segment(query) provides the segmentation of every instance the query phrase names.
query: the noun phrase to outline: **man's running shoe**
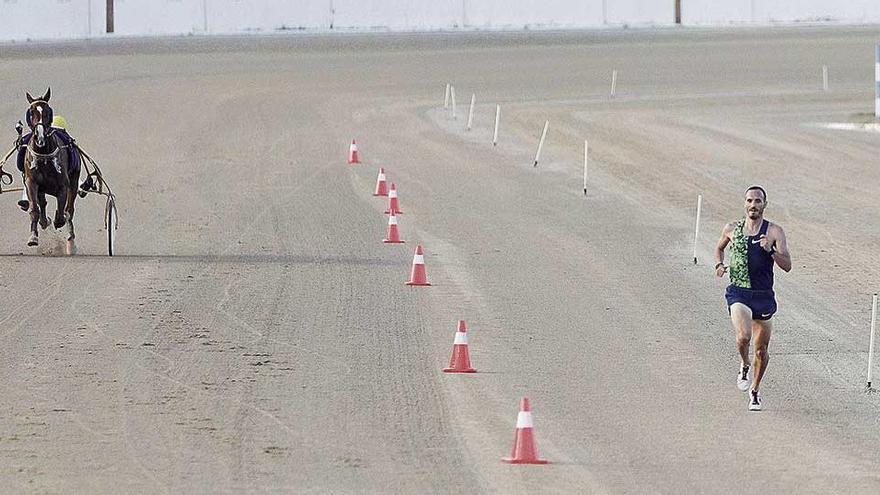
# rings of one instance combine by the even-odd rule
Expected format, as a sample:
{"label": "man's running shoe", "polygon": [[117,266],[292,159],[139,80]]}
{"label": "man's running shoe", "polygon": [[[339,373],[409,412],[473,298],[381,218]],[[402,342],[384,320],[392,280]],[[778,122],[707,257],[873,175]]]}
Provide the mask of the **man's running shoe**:
{"label": "man's running shoe", "polygon": [[750,377],[750,367],[747,365],[741,365],[741,368],[737,376],[737,385],[738,389],[744,392],[748,390],[751,382]]}
{"label": "man's running shoe", "polygon": [[749,411],[761,411],[762,409],[761,398],[759,393],[757,390],[751,389],[750,394]]}

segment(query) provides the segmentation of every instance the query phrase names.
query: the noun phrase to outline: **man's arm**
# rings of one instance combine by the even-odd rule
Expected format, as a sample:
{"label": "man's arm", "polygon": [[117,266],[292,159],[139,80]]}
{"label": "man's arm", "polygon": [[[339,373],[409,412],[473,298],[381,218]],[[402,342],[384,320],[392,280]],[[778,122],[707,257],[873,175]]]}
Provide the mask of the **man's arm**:
{"label": "man's arm", "polygon": [[715,248],[714,255],[716,276],[722,277],[726,271],[726,268],[723,263],[724,261],[724,251],[729,243],[730,241],[730,235],[734,228],[733,224],[726,224],[723,229],[719,240]]}
{"label": "man's arm", "polygon": [[785,235],[783,229],[779,226],[773,223],[772,228],[772,237],[775,243],[775,252],[773,252],[772,257],[775,262],[780,268],[786,272],[790,271],[792,266],[790,253],[788,249]]}

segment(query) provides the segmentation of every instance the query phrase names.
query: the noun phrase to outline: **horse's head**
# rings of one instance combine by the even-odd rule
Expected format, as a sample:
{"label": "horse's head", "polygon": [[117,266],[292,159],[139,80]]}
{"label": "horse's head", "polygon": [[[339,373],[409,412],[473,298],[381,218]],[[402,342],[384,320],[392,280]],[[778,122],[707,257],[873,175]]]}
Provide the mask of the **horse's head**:
{"label": "horse's head", "polygon": [[53,115],[53,110],[48,104],[51,94],[51,89],[48,88],[46,94],[38,98],[31,97],[30,93],[26,93],[27,99],[30,105],[27,114],[28,124],[33,131],[33,137],[34,143],[38,148],[42,148],[46,146],[46,138],[50,132]]}

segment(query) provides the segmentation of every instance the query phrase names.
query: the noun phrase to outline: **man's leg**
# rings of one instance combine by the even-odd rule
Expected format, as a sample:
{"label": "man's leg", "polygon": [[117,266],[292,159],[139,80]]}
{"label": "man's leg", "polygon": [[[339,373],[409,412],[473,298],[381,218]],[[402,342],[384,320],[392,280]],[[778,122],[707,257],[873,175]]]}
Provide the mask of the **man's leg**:
{"label": "man's leg", "polygon": [[750,364],[749,354],[749,350],[752,333],[752,312],[750,308],[744,304],[740,303],[735,303],[730,306],[730,313],[733,326],[736,333],[736,344],[741,357],[742,363],[747,366]]}
{"label": "man's leg", "polygon": [[23,188],[21,197],[19,201],[17,203],[21,210],[25,212],[27,212],[29,208],[29,202],[26,188]]}
{"label": "man's leg", "polygon": [[752,389],[758,390],[761,381],[769,363],[769,357],[768,348],[772,330],[772,323],[768,320],[754,320],[752,323],[752,329],[754,333],[755,356],[754,361],[754,369]]}
{"label": "man's leg", "polygon": [[[23,136],[19,147],[16,161],[18,170],[21,172],[23,185],[25,181],[25,175],[24,170],[27,145],[31,137],[31,133],[28,133]],[[27,189],[26,186],[22,192],[22,196],[18,203],[19,207],[23,211],[27,212],[29,208],[29,201],[27,195]]]}

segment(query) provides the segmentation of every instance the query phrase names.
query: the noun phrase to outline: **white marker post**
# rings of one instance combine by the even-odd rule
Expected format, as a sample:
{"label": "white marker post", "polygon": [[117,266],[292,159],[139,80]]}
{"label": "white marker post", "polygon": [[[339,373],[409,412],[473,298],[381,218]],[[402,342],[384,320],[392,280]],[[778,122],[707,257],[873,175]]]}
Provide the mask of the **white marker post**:
{"label": "white marker post", "polygon": [[446,109],[449,107],[450,93],[451,86],[448,82],[446,85],[445,92],[444,105],[444,109]]}
{"label": "white marker post", "polygon": [[880,119],[880,43],[875,48],[875,119]]}
{"label": "white marker post", "polygon": [[585,196],[587,193],[588,169],[588,141],[584,139],[584,163],[583,186],[583,190]]}
{"label": "white marker post", "polygon": [[549,120],[547,120],[544,125],[542,133],[538,146],[533,167],[537,167],[542,149],[547,133],[549,125]]}
{"label": "white marker post", "polygon": [[612,76],[611,89],[610,97],[612,98],[614,97],[616,92],[617,76],[617,71],[615,68],[612,72]]}
{"label": "white marker post", "polygon": [[496,105],[496,109],[494,129],[493,142],[493,146],[496,146],[498,141],[500,119],[501,109],[500,105]]}
{"label": "white marker post", "polygon": [[827,65],[823,65],[822,70],[823,91],[828,91],[828,69]]}
{"label": "white marker post", "polygon": [[451,86],[451,102],[452,114],[452,118],[455,119],[457,118],[456,113],[456,102],[454,86]]}
{"label": "white marker post", "polygon": [[468,131],[470,131],[472,127],[474,110],[475,102],[475,94],[472,93],[472,97],[470,103],[469,111],[466,129]]}
{"label": "white marker post", "polygon": [[866,389],[871,391],[872,374],[873,356],[874,340],[876,324],[876,319],[878,295],[876,292],[873,296],[872,306],[871,327],[869,343],[868,361],[867,380],[867,384]]}
{"label": "white marker post", "polygon": [[698,195],[697,209],[695,227],[694,249],[693,252],[693,261],[696,266],[697,263],[697,243],[699,231],[700,219],[701,213],[702,195]]}

